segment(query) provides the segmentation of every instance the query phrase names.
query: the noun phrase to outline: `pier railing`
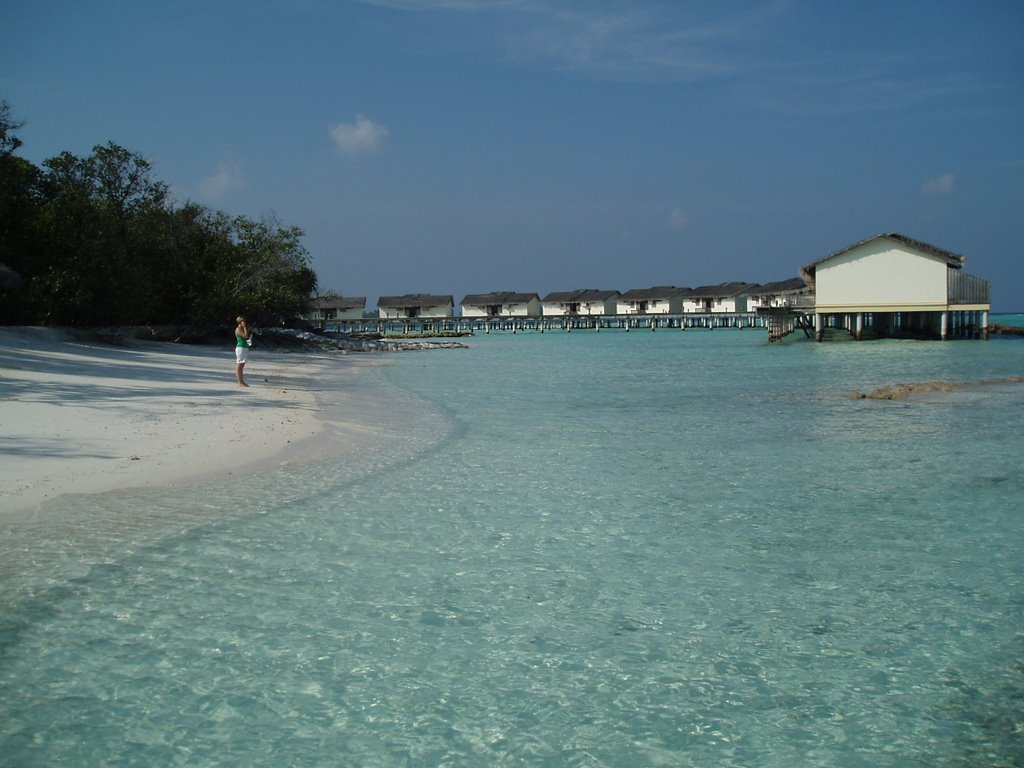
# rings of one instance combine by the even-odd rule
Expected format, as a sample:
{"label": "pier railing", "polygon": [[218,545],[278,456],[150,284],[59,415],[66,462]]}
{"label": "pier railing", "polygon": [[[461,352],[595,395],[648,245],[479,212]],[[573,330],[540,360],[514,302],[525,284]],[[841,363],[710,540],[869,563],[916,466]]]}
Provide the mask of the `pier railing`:
{"label": "pier railing", "polygon": [[335,333],[389,335],[410,335],[419,334],[448,335],[477,333],[535,331],[610,330],[705,329],[728,328],[740,329],[755,328],[764,329],[768,327],[766,318],[756,311],[737,313],[632,314],[628,315],[581,315],[526,317],[471,317],[403,318],[399,319],[371,318],[328,320],[320,324],[322,330]]}
{"label": "pier railing", "polygon": [[990,281],[953,269],[949,269],[947,275],[947,296],[949,305],[978,304],[990,304]]}
{"label": "pier railing", "polygon": [[816,302],[815,294],[801,294],[791,296],[783,297],[783,306],[810,311],[814,309]]}

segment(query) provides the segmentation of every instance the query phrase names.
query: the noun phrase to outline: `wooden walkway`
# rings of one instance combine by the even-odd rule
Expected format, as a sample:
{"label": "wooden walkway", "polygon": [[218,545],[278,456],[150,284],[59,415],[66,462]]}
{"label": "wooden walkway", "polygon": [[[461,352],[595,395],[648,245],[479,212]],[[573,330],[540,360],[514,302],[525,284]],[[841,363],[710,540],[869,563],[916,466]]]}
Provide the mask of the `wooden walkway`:
{"label": "wooden walkway", "polygon": [[487,317],[404,318],[398,319],[368,318],[325,321],[323,330],[336,333],[394,335],[417,334],[469,334],[499,332],[539,332],[588,330],[599,332],[605,330],[640,330],[655,331],[661,329],[767,329],[771,337],[771,315],[754,312],[738,313],[708,313],[542,317]]}

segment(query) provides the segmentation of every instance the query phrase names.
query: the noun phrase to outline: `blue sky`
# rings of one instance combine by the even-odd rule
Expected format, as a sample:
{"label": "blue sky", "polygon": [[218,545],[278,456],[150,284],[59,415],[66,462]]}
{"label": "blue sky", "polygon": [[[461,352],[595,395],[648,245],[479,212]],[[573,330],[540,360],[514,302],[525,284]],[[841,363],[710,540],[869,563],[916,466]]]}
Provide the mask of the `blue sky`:
{"label": "blue sky", "polygon": [[109,140],[147,157],[176,196],[235,214],[270,215],[302,228],[322,288],[366,297],[421,292],[461,296],[479,292],[693,286],[736,280],[765,282],[797,276],[799,267],[875,233],[895,230],[969,257],[966,271],[992,280],[995,311],[1024,310],[1024,265],[1020,229],[1024,197],[1024,2],[738,0],[683,2],[664,0],[237,0],[97,1],[6,0],[0,32],[0,93],[21,121],[22,155],[37,163],[66,150],[83,155]]}

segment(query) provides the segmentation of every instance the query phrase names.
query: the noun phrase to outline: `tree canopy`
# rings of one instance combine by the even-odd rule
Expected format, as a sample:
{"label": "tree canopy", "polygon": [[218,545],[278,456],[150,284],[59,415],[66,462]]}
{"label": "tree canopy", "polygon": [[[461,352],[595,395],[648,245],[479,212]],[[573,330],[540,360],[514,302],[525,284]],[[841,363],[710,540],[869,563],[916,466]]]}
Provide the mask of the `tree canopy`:
{"label": "tree canopy", "polygon": [[274,324],[307,310],[317,282],[298,227],[282,225],[275,217],[232,216],[192,202],[176,204],[146,158],[112,143],[95,147],[87,158],[64,152],[37,166],[15,154],[23,142],[14,134],[23,126],[12,118],[7,101],[0,102],[0,263],[21,278],[0,282],[0,323],[82,326],[113,325],[180,325],[199,329],[233,323],[234,316],[244,312],[253,324]]}

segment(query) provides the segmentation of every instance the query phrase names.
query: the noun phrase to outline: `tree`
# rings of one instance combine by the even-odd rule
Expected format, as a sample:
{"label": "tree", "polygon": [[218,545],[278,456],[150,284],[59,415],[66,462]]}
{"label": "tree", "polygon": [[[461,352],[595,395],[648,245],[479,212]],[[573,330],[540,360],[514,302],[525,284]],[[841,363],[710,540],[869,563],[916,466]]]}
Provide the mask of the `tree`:
{"label": "tree", "polygon": [[242,311],[261,324],[281,321],[305,310],[317,283],[298,227],[285,227],[273,217],[232,217],[190,202],[176,207],[169,199],[167,185],[154,178],[151,162],[142,156],[112,143],[96,146],[87,158],[64,152],[45,161],[40,169],[14,154],[22,142],[13,133],[23,125],[13,119],[6,100],[0,103],[0,263],[6,263],[21,279],[16,291],[6,288],[0,307],[0,322],[77,325],[136,324],[183,324],[221,327]]}
{"label": "tree", "polygon": [[106,244],[109,272],[107,276],[108,300],[117,302],[121,321],[133,324],[154,322],[153,299],[161,279],[161,264],[167,192],[165,183],[153,179],[151,163],[143,157],[111,143],[94,148],[91,160],[96,208],[104,227],[103,238]]}
{"label": "tree", "polygon": [[153,179],[148,160],[113,143],[95,147],[91,156],[81,158],[67,152],[43,162],[46,172],[43,180],[44,200],[39,232],[45,247],[38,284],[40,302],[47,301],[46,321],[76,324],[135,324],[153,322],[155,284],[159,277],[159,259],[166,241],[162,229],[167,194],[166,185]]}
{"label": "tree", "polygon": [[36,247],[33,226],[38,210],[39,172],[33,164],[13,154],[23,144],[12,132],[24,125],[12,119],[8,103],[3,100],[0,104],[0,267],[6,276],[0,291],[3,295],[0,305],[0,322],[10,322],[20,317],[24,301],[24,292],[21,288],[33,261]]}
{"label": "tree", "polygon": [[109,261],[104,217],[96,205],[94,164],[90,158],[80,158],[69,152],[65,152],[44,162],[41,183],[41,202],[37,225],[37,235],[40,248],[29,286],[31,300],[40,313],[37,322],[76,325],[91,325],[106,321],[110,302],[106,283],[111,279],[112,267]]}
{"label": "tree", "polygon": [[316,279],[308,265],[308,253],[301,243],[303,232],[299,227],[284,227],[273,217],[265,217],[257,221],[240,215],[234,219],[235,236],[241,265],[233,281],[229,281],[231,299],[245,302],[251,314],[264,316],[264,323],[280,315],[305,311],[308,307],[308,296],[316,289]]}
{"label": "tree", "polygon": [[301,243],[302,229],[282,226],[273,216],[255,220],[245,216],[230,217],[220,212],[207,212],[193,221],[191,246],[188,251],[188,274],[203,274],[203,281],[193,282],[189,294],[191,325],[182,336],[222,326],[240,313],[246,314],[253,326],[277,324],[309,309],[310,294],[316,290],[316,276],[308,264],[308,253]]}
{"label": "tree", "polygon": [[23,127],[25,123],[14,120],[11,116],[11,109],[9,104],[5,99],[0,102],[0,157],[9,156],[22,145],[22,141],[17,137],[13,135],[12,131],[17,130]]}

